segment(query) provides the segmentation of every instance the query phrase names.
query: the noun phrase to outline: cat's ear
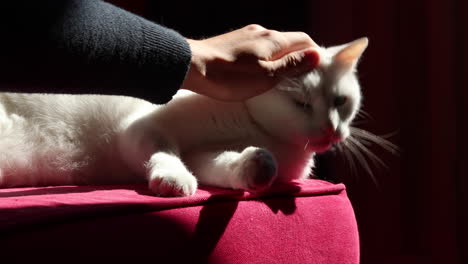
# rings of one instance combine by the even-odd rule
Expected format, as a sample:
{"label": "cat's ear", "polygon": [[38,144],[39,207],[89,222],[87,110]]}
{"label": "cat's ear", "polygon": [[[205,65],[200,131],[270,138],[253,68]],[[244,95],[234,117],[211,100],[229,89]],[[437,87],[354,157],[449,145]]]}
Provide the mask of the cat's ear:
{"label": "cat's ear", "polygon": [[333,56],[333,63],[336,67],[342,71],[346,72],[354,69],[358,61],[362,54],[368,46],[368,38],[365,37],[358,39],[342,46],[340,50]]}

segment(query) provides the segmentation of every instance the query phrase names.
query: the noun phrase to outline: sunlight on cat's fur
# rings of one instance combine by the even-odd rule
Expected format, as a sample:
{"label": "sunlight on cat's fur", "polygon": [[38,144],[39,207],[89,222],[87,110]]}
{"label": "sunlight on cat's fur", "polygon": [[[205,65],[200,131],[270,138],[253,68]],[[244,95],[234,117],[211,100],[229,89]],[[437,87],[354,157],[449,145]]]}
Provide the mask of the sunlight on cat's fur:
{"label": "sunlight on cat's fur", "polygon": [[274,182],[283,182],[309,177],[314,164],[314,154],[328,150],[333,144],[340,142],[360,158],[361,153],[357,149],[365,150],[358,139],[376,141],[372,134],[350,126],[360,107],[361,93],[356,74],[356,65],[368,42],[365,37],[345,45],[319,49],[320,65],[313,71],[297,78],[285,80],[272,90],[243,102],[230,103],[218,101],[181,89],[167,105],[154,105],[139,99],[117,96],[82,95],[0,94],[0,187],[82,184],[112,184],[138,182],[147,182],[150,189],[155,195],[170,196],[185,196],[194,194],[199,184],[252,191],[264,191]]}

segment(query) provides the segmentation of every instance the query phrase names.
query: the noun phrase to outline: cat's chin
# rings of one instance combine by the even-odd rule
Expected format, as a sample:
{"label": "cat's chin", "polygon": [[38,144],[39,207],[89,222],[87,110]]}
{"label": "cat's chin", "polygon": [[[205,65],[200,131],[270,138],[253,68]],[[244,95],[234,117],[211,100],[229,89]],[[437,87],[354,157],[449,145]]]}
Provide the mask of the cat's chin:
{"label": "cat's chin", "polygon": [[315,145],[311,147],[312,150],[317,153],[322,153],[328,151],[332,146],[332,144],[330,143],[324,143],[326,144]]}
{"label": "cat's chin", "polygon": [[329,150],[332,146],[332,141],[328,140],[320,140],[322,141],[310,142],[309,145],[310,149],[314,152],[319,153],[325,152]]}

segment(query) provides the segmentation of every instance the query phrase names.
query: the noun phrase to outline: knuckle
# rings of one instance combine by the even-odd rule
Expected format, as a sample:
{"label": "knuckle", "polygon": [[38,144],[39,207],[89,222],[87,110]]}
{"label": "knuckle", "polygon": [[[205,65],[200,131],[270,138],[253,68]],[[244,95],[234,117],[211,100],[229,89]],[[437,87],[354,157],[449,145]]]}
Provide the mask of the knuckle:
{"label": "knuckle", "polygon": [[268,39],[274,52],[281,50],[286,46],[287,46],[287,41],[285,37],[279,32],[274,30],[270,30],[265,33],[264,32],[264,37]]}
{"label": "knuckle", "polygon": [[314,46],[318,46],[317,45],[307,33],[303,32],[296,32],[296,33],[299,37],[301,39],[304,41],[305,41]]}
{"label": "knuckle", "polygon": [[276,38],[281,34],[277,31],[275,30],[265,29],[261,31],[260,36],[267,38],[274,39],[272,38]]}
{"label": "knuckle", "polygon": [[296,31],[298,32],[294,32],[297,34],[302,38],[306,39],[310,39],[310,37],[307,33],[300,31]]}
{"label": "knuckle", "polygon": [[249,31],[258,31],[265,30],[265,28],[260,25],[256,24],[251,24],[245,27],[245,29]]}

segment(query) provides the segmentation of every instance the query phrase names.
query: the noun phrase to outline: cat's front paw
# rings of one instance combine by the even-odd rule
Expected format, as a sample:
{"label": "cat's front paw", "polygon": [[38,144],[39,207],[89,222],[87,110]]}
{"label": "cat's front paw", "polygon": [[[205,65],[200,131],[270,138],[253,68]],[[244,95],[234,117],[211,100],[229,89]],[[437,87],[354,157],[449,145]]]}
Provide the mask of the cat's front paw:
{"label": "cat's front paw", "polygon": [[240,179],[244,188],[249,191],[263,191],[269,188],[274,181],[277,175],[277,165],[275,160],[272,154],[268,151],[264,149],[252,147],[247,147],[242,153],[242,160],[243,160],[240,173]]}
{"label": "cat's front paw", "polygon": [[197,181],[195,177],[188,172],[166,172],[158,173],[157,171],[153,173],[149,182],[149,188],[155,195],[168,197],[185,196],[190,196],[196,193],[197,187]]}

